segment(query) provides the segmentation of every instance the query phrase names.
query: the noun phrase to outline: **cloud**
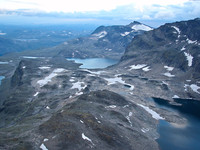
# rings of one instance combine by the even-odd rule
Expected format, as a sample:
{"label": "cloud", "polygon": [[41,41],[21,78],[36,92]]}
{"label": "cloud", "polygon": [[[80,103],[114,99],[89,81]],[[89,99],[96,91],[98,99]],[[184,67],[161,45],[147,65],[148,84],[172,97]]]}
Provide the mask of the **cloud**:
{"label": "cloud", "polygon": [[[111,23],[116,24],[116,22],[130,22],[134,20],[143,21],[147,20],[148,21],[156,22],[158,21],[167,22],[185,20],[191,19],[195,18],[200,17],[200,1],[182,0],[153,0],[149,1],[145,0],[99,0],[83,0],[85,1],[74,0],[70,1],[66,0],[46,1],[48,0],[31,0],[27,1],[23,0],[0,0],[0,10],[0,14],[9,15],[29,16],[36,17],[50,17],[59,18],[62,20],[66,20],[66,18],[69,20],[89,20],[110,22]],[[6,9],[9,5],[14,3],[18,4],[14,5],[8,9]],[[7,5],[2,5],[2,2]],[[1,9],[1,6],[3,6],[4,9]],[[14,8],[16,5],[18,9]]]}

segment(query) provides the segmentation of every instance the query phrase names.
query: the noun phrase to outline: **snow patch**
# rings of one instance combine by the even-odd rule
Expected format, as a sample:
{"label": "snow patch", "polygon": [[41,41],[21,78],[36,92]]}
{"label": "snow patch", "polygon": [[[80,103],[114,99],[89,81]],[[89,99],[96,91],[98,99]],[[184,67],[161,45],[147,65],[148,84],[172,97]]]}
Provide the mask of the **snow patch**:
{"label": "snow patch", "polygon": [[200,92],[197,90],[200,89],[200,87],[195,84],[191,84],[190,87],[193,91],[199,94],[200,94]]}
{"label": "snow patch", "polygon": [[175,95],[171,98],[175,99],[173,98],[181,98],[179,96]]}
{"label": "snow patch", "polygon": [[188,43],[189,44],[197,44],[197,40],[193,41],[187,38],[186,40]]}
{"label": "snow patch", "polygon": [[39,69],[43,70],[47,70],[51,68],[47,66],[41,66],[43,67],[39,67]]}
{"label": "snow patch", "polygon": [[39,57],[27,56],[23,56],[23,58],[31,59],[44,58],[46,57]]}
{"label": "snow patch", "polygon": [[87,86],[88,85],[84,85],[82,88],[82,84],[84,84],[84,82],[78,82],[80,81],[73,83],[73,87],[72,85],[71,89],[78,89],[80,92],[83,88],[84,90]]}
{"label": "snow patch", "polygon": [[134,68],[134,70],[141,69],[146,66],[148,65],[145,64],[139,64],[135,65],[131,65],[129,70],[133,70]]}
{"label": "snow patch", "polygon": [[162,119],[163,120],[165,119],[159,115],[159,114],[148,107],[141,104],[136,104],[138,105],[144,109],[150,114],[151,114],[154,119],[158,120]]}
{"label": "snow patch", "polygon": [[181,51],[183,51],[187,48],[184,47],[182,47]]}
{"label": "snow patch", "polygon": [[134,88],[134,86],[130,84],[127,84],[123,79],[122,81],[122,77],[117,77],[113,78],[104,78],[108,83],[108,85],[116,84],[117,82],[122,84],[130,86],[130,88],[128,89],[133,90]]}
{"label": "snow patch", "polygon": [[105,31],[101,31],[103,32],[100,32],[92,35],[97,37],[99,38],[102,38],[106,36],[107,34],[107,32]]}
{"label": "snow patch", "polygon": [[162,80],[162,84],[169,85],[167,82],[163,81]]}
{"label": "snow patch", "polygon": [[88,141],[91,142],[92,145],[94,145],[94,144],[91,139],[84,135],[86,134],[82,133],[82,137],[83,139]]}
{"label": "snow patch", "polygon": [[49,140],[50,139],[45,138],[43,141],[45,142]]}
{"label": "snow patch", "polygon": [[175,68],[174,67],[164,66],[164,67],[167,71],[171,71]]}
{"label": "snow patch", "polygon": [[44,144],[42,143],[40,147],[40,149],[44,150],[48,150]]}
{"label": "snow patch", "polygon": [[175,77],[175,75],[170,74],[172,73],[166,72],[168,73],[164,73],[163,75],[169,77]]}
{"label": "snow patch", "polygon": [[130,119],[131,116],[133,115],[132,112],[131,113],[130,111],[128,116],[126,116],[126,118],[130,124],[131,128],[132,127],[132,123]]}
{"label": "snow patch", "polygon": [[99,124],[101,123],[96,116],[95,118]]}
{"label": "snow patch", "polygon": [[126,36],[131,33],[129,32],[125,32],[120,35],[122,36]]}
{"label": "snow patch", "polygon": [[143,128],[140,130],[144,133],[148,132],[150,130],[147,128]]}
{"label": "snow patch", "polygon": [[184,85],[185,91],[187,91],[187,87],[190,85],[186,84]]}
{"label": "snow patch", "polygon": [[54,69],[54,71],[49,75],[43,79],[37,81],[37,82],[40,86],[41,87],[42,87],[48,83],[51,82],[52,78],[56,77],[58,74],[59,73],[63,72],[66,70],[62,68],[56,68],[58,69]]}
{"label": "snow patch", "polygon": [[36,97],[39,93],[40,92],[37,92],[32,96]]}
{"label": "snow patch", "polygon": [[112,108],[112,109],[116,108],[116,105],[111,105],[109,106],[104,107],[107,108]]}
{"label": "snow patch", "polygon": [[87,69],[81,69],[84,71],[88,72],[92,74],[99,75],[102,73],[107,72],[105,71],[91,71]]}
{"label": "snow patch", "polygon": [[188,66],[191,67],[192,66],[193,56],[188,53],[184,52],[185,55],[188,62]]}
{"label": "snow patch", "polygon": [[177,32],[180,36],[180,32],[181,33],[179,28],[175,26],[172,26],[172,28],[174,28]]}
{"label": "snow patch", "polygon": [[143,24],[136,24],[138,25],[133,25],[131,28],[136,31],[143,30],[143,31],[147,31],[154,30],[152,28]]}
{"label": "snow patch", "polygon": [[149,67],[151,66],[148,66],[141,69],[146,72],[147,72],[151,70]]}

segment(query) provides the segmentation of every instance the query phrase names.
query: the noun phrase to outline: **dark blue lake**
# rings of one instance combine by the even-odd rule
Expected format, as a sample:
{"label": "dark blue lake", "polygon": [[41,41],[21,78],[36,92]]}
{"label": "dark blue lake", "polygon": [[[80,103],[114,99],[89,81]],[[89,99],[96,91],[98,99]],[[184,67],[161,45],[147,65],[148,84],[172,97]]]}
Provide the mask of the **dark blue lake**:
{"label": "dark blue lake", "polygon": [[1,86],[1,82],[5,77],[4,76],[0,76],[0,84]]}
{"label": "dark blue lake", "polygon": [[72,60],[76,62],[77,63],[81,63],[82,65],[81,64],[80,68],[93,69],[105,68],[107,67],[115,64],[119,62],[116,60],[104,58],[89,58],[85,59],[73,58],[67,58],[67,60]]}
{"label": "dark blue lake", "polygon": [[160,137],[157,141],[161,149],[162,150],[200,150],[200,102],[195,100],[177,99],[174,100],[182,106],[178,106],[172,105],[165,100],[157,98],[152,99],[154,100],[158,107],[166,108],[167,109],[169,108],[170,111],[174,111],[179,112],[179,114],[183,117],[187,119],[187,123],[185,124],[178,125],[174,124],[171,124],[164,120],[160,120],[159,122],[158,131],[160,135]]}

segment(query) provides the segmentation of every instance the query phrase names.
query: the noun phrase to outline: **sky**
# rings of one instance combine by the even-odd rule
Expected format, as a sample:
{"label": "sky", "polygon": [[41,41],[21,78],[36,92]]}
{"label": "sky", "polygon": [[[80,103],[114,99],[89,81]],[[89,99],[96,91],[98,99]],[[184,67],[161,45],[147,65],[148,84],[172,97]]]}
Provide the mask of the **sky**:
{"label": "sky", "polygon": [[87,23],[108,24],[125,24],[134,20],[139,21],[150,24],[153,26],[158,26],[165,23],[169,22],[185,20],[193,19],[199,17],[200,17],[200,0],[0,0],[0,23],[4,23],[8,22],[13,23],[20,23],[28,22],[37,24],[38,23],[68,23],[72,22],[77,23],[83,22]]}

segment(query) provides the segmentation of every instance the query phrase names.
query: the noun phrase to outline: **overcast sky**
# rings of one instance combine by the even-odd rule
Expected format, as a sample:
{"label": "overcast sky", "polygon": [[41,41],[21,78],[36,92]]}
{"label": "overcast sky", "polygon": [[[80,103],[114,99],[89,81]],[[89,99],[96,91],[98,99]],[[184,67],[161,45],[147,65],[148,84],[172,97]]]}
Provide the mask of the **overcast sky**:
{"label": "overcast sky", "polygon": [[59,18],[61,22],[64,21],[104,21],[108,24],[117,23],[122,23],[135,20],[147,22],[160,22],[161,25],[164,22],[168,22],[184,20],[192,19],[200,17],[200,0],[0,0],[0,19],[5,20],[6,17],[9,19],[10,18],[6,16],[20,16],[45,17],[52,17]]}

